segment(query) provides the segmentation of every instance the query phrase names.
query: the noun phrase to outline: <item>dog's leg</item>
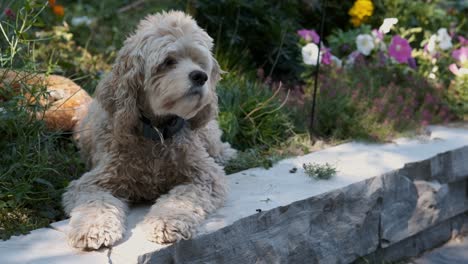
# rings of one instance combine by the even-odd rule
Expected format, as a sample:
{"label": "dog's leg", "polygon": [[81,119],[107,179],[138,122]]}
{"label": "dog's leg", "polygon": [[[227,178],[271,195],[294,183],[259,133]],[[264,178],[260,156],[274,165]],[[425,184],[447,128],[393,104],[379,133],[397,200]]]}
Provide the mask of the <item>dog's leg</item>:
{"label": "dog's leg", "polygon": [[217,163],[223,165],[227,163],[230,160],[236,157],[237,151],[232,148],[230,144],[226,142],[222,142],[221,139],[222,132],[217,121],[212,119],[205,127],[199,129],[198,132],[201,140],[206,150],[210,156],[214,158]]}
{"label": "dog's leg", "polygon": [[85,181],[93,176],[93,170],[83,175],[81,179],[72,182],[67,189],[63,196],[63,203],[66,213],[71,216],[70,225],[70,230],[68,234],[69,244],[75,248],[84,249],[98,249],[102,246],[111,246],[117,241],[121,239],[125,230],[125,220],[127,208],[127,204],[114,196],[108,191],[94,184]]}
{"label": "dog's leg", "polygon": [[226,187],[224,171],[209,157],[211,165],[209,167],[201,166],[208,170],[204,171],[200,177],[193,177],[191,183],[176,186],[167,194],[160,197],[152,207],[146,217],[144,223],[148,240],[159,243],[171,243],[183,239],[190,239],[195,232],[197,227],[205,217],[223,204],[226,193]]}

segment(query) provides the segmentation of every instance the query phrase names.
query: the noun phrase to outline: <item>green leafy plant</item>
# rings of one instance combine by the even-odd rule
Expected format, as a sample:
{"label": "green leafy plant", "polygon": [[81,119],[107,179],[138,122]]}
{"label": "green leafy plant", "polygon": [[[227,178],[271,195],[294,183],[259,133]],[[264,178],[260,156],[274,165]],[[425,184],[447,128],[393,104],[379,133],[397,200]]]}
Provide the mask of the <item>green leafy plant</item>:
{"label": "green leafy plant", "polygon": [[361,57],[357,58],[353,67],[336,69],[331,67],[324,67],[319,79],[319,96],[317,101],[316,134],[321,137],[341,140],[352,139],[362,139],[376,141],[386,141],[410,130],[414,130],[429,124],[451,122],[459,118],[447,99],[446,92],[441,86],[428,80],[415,71],[404,69],[398,65],[383,65],[378,62],[370,62]]}
{"label": "green leafy plant", "polygon": [[325,180],[329,179],[335,175],[337,171],[336,168],[328,163],[325,163],[324,165],[316,163],[303,163],[303,168],[306,174],[311,177],[317,179],[321,179]]}
{"label": "green leafy plant", "polygon": [[220,111],[218,120],[224,133],[222,136],[236,148],[242,150],[253,147],[258,146],[270,147],[280,143],[292,134],[293,126],[287,113],[284,107],[284,102],[280,101],[277,93],[272,92],[268,87],[246,77],[238,74],[231,73],[224,76],[218,88]]}
{"label": "green leafy plant", "polygon": [[[48,94],[45,86],[27,84],[24,80],[41,73],[46,73],[54,66],[37,60],[36,53],[36,46],[43,40],[35,38],[36,25],[41,25],[40,14],[44,9],[44,5],[36,4],[32,1],[27,1],[19,10],[12,10],[14,17],[0,21],[0,28],[2,32],[0,44],[1,52],[0,91],[0,144],[0,239],[6,239],[12,235],[28,232],[29,230],[47,225],[52,221],[63,219],[64,215],[60,202],[62,192],[70,180],[77,178],[84,171],[84,166],[71,140],[68,136],[47,130],[42,120],[36,118],[36,114],[41,113],[45,110],[44,106],[38,103],[40,98],[47,98]],[[24,77],[18,77],[13,83],[7,80],[8,73],[18,71],[25,73]]]}
{"label": "green leafy plant", "polygon": [[197,0],[193,1],[186,1],[188,12],[192,14],[200,25],[207,30],[209,34],[215,38],[218,49],[226,50],[239,48],[248,50],[250,56],[255,67],[264,68],[267,75],[275,74],[294,76],[301,70],[300,64],[292,64],[289,62],[296,60],[299,56],[296,44],[298,38],[295,31],[300,28],[299,23],[302,18],[301,9],[302,1],[279,1],[273,2],[265,0],[256,1],[240,0],[231,0],[223,1],[221,6],[219,2],[207,0]]}

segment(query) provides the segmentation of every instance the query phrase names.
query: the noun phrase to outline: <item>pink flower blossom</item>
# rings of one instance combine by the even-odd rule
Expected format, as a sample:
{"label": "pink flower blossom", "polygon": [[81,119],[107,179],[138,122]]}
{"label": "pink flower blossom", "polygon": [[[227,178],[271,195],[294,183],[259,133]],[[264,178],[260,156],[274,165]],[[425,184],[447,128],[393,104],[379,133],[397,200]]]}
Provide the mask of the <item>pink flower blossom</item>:
{"label": "pink flower blossom", "polygon": [[384,36],[382,35],[385,34],[380,31],[376,29],[373,29],[372,31],[372,35],[376,38],[381,41],[383,41]]}
{"label": "pink flower blossom", "polygon": [[459,76],[468,75],[468,68],[462,68],[464,67],[458,68],[458,67],[455,63],[451,63],[453,64],[449,65],[449,69],[454,75]]}
{"label": "pink flower blossom", "polygon": [[456,64],[454,63],[453,63],[449,65],[449,69],[454,75],[458,75],[458,68]]}
{"label": "pink flower blossom", "polygon": [[456,50],[453,50],[452,53],[452,57],[456,60],[461,63],[464,63],[467,59],[468,61],[468,46],[465,46],[460,48]]}
{"label": "pink flower blossom", "polygon": [[315,30],[311,30],[303,29],[302,30],[298,30],[297,33],[298,35],[308,42],[312,41],[313,42],[317,44],[319,43],[320,38],[318,34],[317,34]]}
{"label": "pink flower blossom", "polygon": [[16,15],[15,14],[11,8],[6,8],[4,11],[5,15],[10,19],[15,19]]}
{"label": "pink flower blossom", "polygon": [[407,60],[411,58],[411,53],[412,49],[407,40],[398,35],[396,35],[392,37],[391,43],[388,50],[390,57],[392,57],[398,61],[400,63],[406,63],[409,61]]}
{"label": "pink flower blossom", "polygon": [[468,45],[468,39],[467,39],[462,36],[458,36],[459,43],[463,46],[464,46]]}

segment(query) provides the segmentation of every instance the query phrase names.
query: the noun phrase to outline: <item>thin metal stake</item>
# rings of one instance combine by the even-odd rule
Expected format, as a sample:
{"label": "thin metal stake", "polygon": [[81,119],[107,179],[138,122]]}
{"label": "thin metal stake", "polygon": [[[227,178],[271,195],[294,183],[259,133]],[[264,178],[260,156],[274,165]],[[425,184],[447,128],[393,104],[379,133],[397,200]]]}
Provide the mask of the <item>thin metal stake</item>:
{"label": "thin metal stake", "polygon": [[312,140],[315,133],[314,125],[315,117],[315,110],[317,93],[318,85],[318,79],[320,66],[321,46],[325,20],[326,6],[326,0],[322,0],[322,14],[320,27],[319,38],[318,48],[319,50],[317,58],[314,87],[313,94],[312,108],[311,113],[310,128],[309,132],[311,140]]}

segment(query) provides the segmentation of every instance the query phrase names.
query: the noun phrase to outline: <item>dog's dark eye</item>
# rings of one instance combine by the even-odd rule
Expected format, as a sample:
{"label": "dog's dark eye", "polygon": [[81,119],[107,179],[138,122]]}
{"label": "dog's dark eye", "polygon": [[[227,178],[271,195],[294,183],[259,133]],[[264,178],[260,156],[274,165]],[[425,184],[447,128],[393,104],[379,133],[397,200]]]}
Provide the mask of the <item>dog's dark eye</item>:
{"label": "dog's dark eye", "polygon": [[169,58],[171,57],[167,58],[166,58],[163,64],[166,67],[172,66],[176,64],[178,62],[173,58]]}

